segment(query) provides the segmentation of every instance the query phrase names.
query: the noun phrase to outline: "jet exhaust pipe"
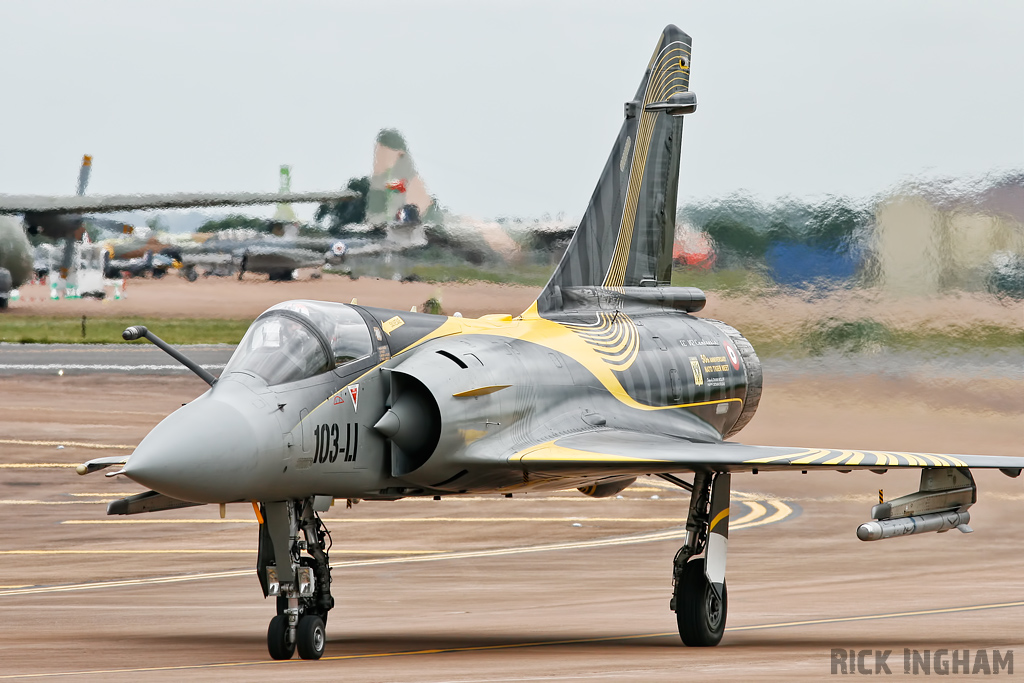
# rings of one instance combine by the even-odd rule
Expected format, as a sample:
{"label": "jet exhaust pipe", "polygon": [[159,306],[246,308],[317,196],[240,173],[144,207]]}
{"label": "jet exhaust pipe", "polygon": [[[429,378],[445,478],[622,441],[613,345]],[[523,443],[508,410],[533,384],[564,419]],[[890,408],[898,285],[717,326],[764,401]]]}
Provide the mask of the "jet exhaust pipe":
{"label": "jet exhaust pipe", "polygon": [[877,520],[861,524],[857,530],[857,537],[863,541],[871,541],[928,532],[943,532],[955,528],[964,533],[969,533],[973,530],[968,525],[971,517],[967,510],[932,513],[901,518]]}

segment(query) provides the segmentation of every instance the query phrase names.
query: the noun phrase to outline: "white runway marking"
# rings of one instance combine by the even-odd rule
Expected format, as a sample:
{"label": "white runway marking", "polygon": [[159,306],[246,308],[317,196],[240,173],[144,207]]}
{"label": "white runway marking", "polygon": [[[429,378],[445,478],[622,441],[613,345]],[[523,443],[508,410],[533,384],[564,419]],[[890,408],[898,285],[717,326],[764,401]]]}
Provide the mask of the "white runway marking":
{"label": "white runway marking", "polygon": [[137,446],[124,444],[101,444],[85,442],[67,441],[33,440],[7,439],[0,439],[0,444],[15,445],[48,446],[55,446],[76,447],[94,449],[113,449],[134,450]]}
{"label": "white runway marking", "polygon": [[[683,539],[686,533],[684,525],[671,528],[624,536],[517,547],[434,553],[415,556],[393,557],[335,562],[330,566],[342,569],[385,565],[494,557],[564,550],[573,550],[628,545],[647,542]],[[253,569],[244,569],[115,581],[82,583],[0,590],[0,598],[7,596],[70,592],[99,589],[177,583],[249,576],[253,573]],[[791,506],[777,499],[759,501],[767,512],[770,507],[773,514],[741,524],[731,525],[730,530],[735,531],[757,527],[783,520],[796,513]],[[237,521],[213,519],[209,520],[179,520],[174,523],[190,523],[194,522],[223,523]],[[63,523],[90,523],[88,520],[70,520]],[[91,523],[116,522],[121,520],[98,520]],[[581,518],[552,518],[562,521]],[[237,522],[255,523],[254,520],[241,520]],[[384,521],[379,518],[358,521]],[[649,518],[629,521],[653,521]],[[664,518],[676,522],[682,521],[674,518]],[[509,518],[493,518],[504,520]]]}
{"label": "white runway marking", "polygon": [[[553,646],[678,637],[676,632],[659,632],[558,640],[516,642],[490,645],[476,645],[415,650],[376,652],[324,656],[321,661],[337,661],[432,655],[465,652],[476,652]],[[761,630],[864,621],[868,621],[1014,608],[1024,606],[1024,601],[888,613],[727,627],[726,632]],[[200,664],[189,664],[153,667],[32,673],[0,675],[0,679],[35,678],[123,674],[137,674],[161,671],[190,671],[202,669],[207,670],[268,665],[294,667],[296,678],[300,678],[297,667],[309,667],[308,663],[298,659],[286,660],[257,660]],[[488,679],[486,680],[527,680],[526,679]],[[541,678],[535,678],[529,680],[556,680]],[[568,675],[565,680],[573,680]]]}

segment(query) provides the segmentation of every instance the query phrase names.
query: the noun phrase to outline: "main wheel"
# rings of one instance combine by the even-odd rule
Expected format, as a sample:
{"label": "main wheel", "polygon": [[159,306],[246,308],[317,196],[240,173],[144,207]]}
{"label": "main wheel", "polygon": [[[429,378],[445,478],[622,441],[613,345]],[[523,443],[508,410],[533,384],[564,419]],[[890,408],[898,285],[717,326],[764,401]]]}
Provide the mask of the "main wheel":
{"label": "main wheel", "polygon": [[299,622],[296,637],[299,655],[303,659],[319,660],[324,652],[326,639],[324,621],[317,615],[305,615]]}
{"label": "main wheel", "polygon": [[279,614],[270,621],[267,638],[268,650],[271,657],[276,660],[284,660],[291,659],[295,650],[295,643],[289,643],[287,638],[288,632],[288,616],[284,614]]}
{"label": "main wheel", "polygon": [[678,632],[684,644],[693,647],[706,647],[718,645],[724,634],[727,612],[727,591],[724,584],[720,600],[705,574],[705,559],[687,562],[676,585],[676,613]]}

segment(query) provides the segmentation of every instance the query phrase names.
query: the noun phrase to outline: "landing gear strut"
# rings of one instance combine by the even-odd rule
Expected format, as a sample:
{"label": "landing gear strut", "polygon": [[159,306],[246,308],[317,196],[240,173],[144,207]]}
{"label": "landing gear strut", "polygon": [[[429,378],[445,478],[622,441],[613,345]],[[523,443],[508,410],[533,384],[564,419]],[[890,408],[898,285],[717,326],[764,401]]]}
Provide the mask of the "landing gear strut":
{"label": "landing gear strut", "polygon": [[323,655],[326,641],[325,629],[328,613],[335,604],[330,592],[331,575],[327,552],[329,537],[313,506],[314,499],[260,504],[262,518],[257,569],[265,597],[276,597],[278,614],[271,620],[268,630],[268,652],[273,659],[291,659],[297,647],[301,659],[318,659]]}
{"label": "landing gear strut", "polygon": [[693,647],[716,646],[724,635],[727,612],[727,591],[725,583],[725,571],[727,551],[730,484],[730,473],[695,473],[688,514],[686,541],[675,556],[673,568],[673,594],[670,608],[676,612],[678,632],[684,644]]}

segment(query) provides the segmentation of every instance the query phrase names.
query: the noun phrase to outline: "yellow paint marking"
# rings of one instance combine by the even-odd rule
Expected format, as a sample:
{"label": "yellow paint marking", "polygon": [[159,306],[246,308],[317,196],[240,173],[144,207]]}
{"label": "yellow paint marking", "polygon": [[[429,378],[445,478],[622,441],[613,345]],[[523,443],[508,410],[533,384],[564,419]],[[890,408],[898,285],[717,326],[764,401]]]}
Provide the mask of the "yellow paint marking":
{"label": "yellow paint marking", "polygon": [[719,522],[721,522],[724,518],[728,517],[730,511],[728,507],[719,512],[716,516],[711,522],[709,526],[709,533],[713,531]]}
{"label": "yellow paint marking", "polygon": [[133,445],[117,444],[102,444],[68,441],[46,441],[30,440],[8,439],[0,439],[0,444],[13,445],[56,446],[75,447],[93,449],[118,449],[133,450],[137,447]]}
{"label": "yellow paint marking", "polygon": [[851,465],[856,465],[860,464],[864,457],[864,454],[860,452],[853,452],[853,456],[851,458],[846,464]]}
{"label": "yellow paint marking", "polygon": [[905,455],[901,457],[899,454],[893,453],[889,453],[888,457],[896,460],[896,464],[905,466],[910,467],[917,466],[917,464],[913,458]]}
{"label": "yellow paint marking", "polygon": [[380,324],[383,331],[389,335],[404,324],[404,321],[397,315]]}
{"label": "yellow paint marking", "polygon": [[765,464],[780,461],[820,452],[818,449],[811,449],[795,453],[748,460],[744,461],[744,464]]}
{"label": "yellow paint marking", "polygon": [[[902,453],[903,457],[905,457],[910,465],[918,467],[926,467],[929,463],[924,460],[923,458],[919,458],[917,455],[909,453]],[[895,454],[897,457],[902,454]]]}
{"label": "yellow paint marking", "polygon": [[[320,661],[336,661],[401,657],[531,648],[538,647],[664,638],[678,638],[677,632],[659,632],[655,633],[617,635],[575,639],[535,641],[428,649],[325,656]],[[830,624],[959,613],[1011,608],[1024,606],[1024,601],[1013,602],[854,616],[828,618],[726,627],[726,632],[738,632]],[[14,674],[0,675],[0,679],[65,677],[70,676],[88,676],[169,671],[190,671],[204,669],[219,669],[269,665],[294,668],[298,677],[298,667],[309,667],[308,663],[297,659],[280,661],[270,660],[256,660],[202,664],[189,664],[172,666]]]}
{"label": "yellow paint marking", "polygon": [[66,463],[5,463],[0,465],[0,469],[33,469],[56,468],[76,468],[78,464]]}
{"label": "yellow paint marking", "polygon": [[453,394],[453,397],[474,397],[486,395],[499,391],[512,385],[492,385],[477,388],[456,393]]}
{"label": "yellow paint marking", "polygon": [[733,529],[760,518],[767,514],[766,508],[758,502],[750,501],[743,501],[743,504],[749,507],[750,511],[747,515],[737,520],[733,524]]}
{"label": "yellow paint marking", "polygon": [[852,451],[841,451],[840,455],[824,462],[823,465],[837,465],[846,459],[852,456]]}
{"label": "yellow paint marking", "polygon": [[792,460],[790,464],[794,465],[803,464],[811,464],[816,460],[827,455],[832,451],[825,449],[819,449],[812,454],[804,457]]}
{"label": "yellow paint marking", "polygon": [[[792,508],[780,500],[775,500],[770,503],[776,508],[776,512],[767,518],[761,519],[747,525],[747,527],[761,526],[781,521],[793,514]],[[734,530],[740,527],[733,527]]]}

